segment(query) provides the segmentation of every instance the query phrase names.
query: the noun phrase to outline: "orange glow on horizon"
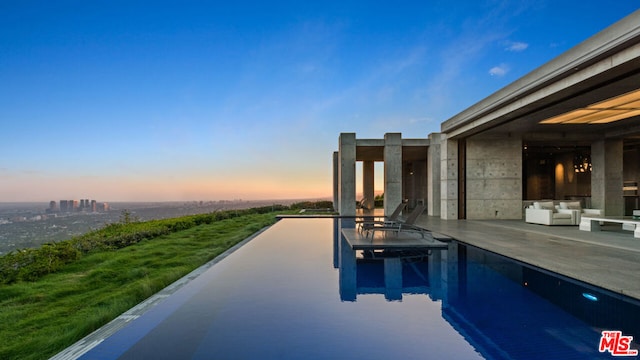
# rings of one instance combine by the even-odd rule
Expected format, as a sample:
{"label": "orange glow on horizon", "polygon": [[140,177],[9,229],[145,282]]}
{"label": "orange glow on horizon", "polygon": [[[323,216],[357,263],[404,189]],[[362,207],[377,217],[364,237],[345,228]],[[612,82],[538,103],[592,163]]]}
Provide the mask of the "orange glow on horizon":
{"label": "orange glow on horizon", "polygon": [[330,176],[298,179],[294,178],[279,179],[274,177],[253,178],[243,177],[210,179],[205,177],[194,178],[122,177],[83,177],[79,178],[36,176],[30,174],[3,178],[3,186],[0,190],[0,202],[46,201],[64,199],[90,198],[102,201],[168,201],[231,200],[235,199],[252,200],[270,200],[330,198],[332,194]]}

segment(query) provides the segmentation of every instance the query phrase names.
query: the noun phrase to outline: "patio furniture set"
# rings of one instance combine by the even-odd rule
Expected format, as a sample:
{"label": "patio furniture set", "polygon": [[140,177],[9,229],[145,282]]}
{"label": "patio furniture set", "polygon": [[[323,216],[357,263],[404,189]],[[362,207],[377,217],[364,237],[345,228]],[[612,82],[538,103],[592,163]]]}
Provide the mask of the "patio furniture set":
{"label": "patio furniture set", "polygon": [[605,215],[602,209],[592,209],[582,208],[580,201],[561,201],[557,203],[553,201],[536,201],[525,209],[525,221],[528,223],[533,223],[547,225],[579,225],[582,217],[600,217]]}
{"label": "patio furniture set", "polygon": [[557,204],[553,201],[540,201],[528,206],[525,210],[525,222],[530,223],[546,225],[578,225],[580,230],[587,231],[598,231],[603,230],[601,226],[607,223],[617,223],[622,225],[623,230],[634,231],[634,238],[640,238],[640,210],[633,210],[633,217],[619,217],[605,216],[603,210],[599,209],[590,209],[582,208],[580,201],[572,201],[568,202],[562,201]]}

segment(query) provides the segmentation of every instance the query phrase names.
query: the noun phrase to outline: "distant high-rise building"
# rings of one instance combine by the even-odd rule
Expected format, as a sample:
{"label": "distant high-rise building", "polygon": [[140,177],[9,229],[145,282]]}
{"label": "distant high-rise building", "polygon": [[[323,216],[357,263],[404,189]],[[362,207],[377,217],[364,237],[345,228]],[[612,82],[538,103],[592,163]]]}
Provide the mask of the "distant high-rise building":
{"label": "distant high-rise building", "polygon": [[51,214],[58,211],[57,206],[57,205],[56,201],[51,200],[49,204],[49,208],[47,210],[46,208],[46,213]]}
{"label": "distant high-rise building", "polygon": [[65,212],[69,211],[68,208],[68,201],[66,200],[60,200],[60,210],[61,212]]}
{"label": "distant high-rise building", "polygon": [[[78,200],[59,200],[59,212],[75,212],[79,211],[86,212],[109,211],[109,207],[108,203],[99,203],[95,200],[87,199],[82,199]],[[51,201],[49,205],[49,209],[46,211],[49,212],[58,211],[55,201]]]}

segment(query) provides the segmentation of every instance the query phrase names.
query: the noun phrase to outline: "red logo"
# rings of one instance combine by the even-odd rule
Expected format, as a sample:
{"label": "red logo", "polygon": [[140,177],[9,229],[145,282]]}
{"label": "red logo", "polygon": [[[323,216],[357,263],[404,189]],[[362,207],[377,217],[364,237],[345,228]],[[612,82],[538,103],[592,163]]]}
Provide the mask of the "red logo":
{"label": "red logo", "polygon": [[634,356],[638,355],[638,350],[632,349],[630,347],[633,337],[631,336],[623,336],[621,331],[602,331],[602,335],[600,341],[599,347],[599,351],[602,352],[608,351],[614,356]]}

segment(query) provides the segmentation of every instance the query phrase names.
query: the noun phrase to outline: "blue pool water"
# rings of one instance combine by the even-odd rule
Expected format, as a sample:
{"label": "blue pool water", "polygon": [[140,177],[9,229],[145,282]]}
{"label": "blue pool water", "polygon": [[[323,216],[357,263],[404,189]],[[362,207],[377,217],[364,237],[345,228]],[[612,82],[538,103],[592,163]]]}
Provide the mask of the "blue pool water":
{"label": "blue pool water", "polygon": [[[418,359],[567,359],[612,358],[608,353],[599,353],[598,346],[602,330],[621,330],[624,335],[640,336],[637,329],[640,319],[638,308],[629,302],[517,264],[497,255],[452,242],[447,250],[435,250],[421,254],[377,254],[373,260],[366,254],[359,254],[355,273],[341,270],[340,248],[344,243],[340,236],[341,219],[284,219],[212,267],[199,277],[84,355],[84,359],[324,359],[351,358],[386,359],[395,358]],[[405,256],[400,262],[379,260],[380,257],[394,259],[399,255]],[[635,341],[631,348],[639,349]]]}

